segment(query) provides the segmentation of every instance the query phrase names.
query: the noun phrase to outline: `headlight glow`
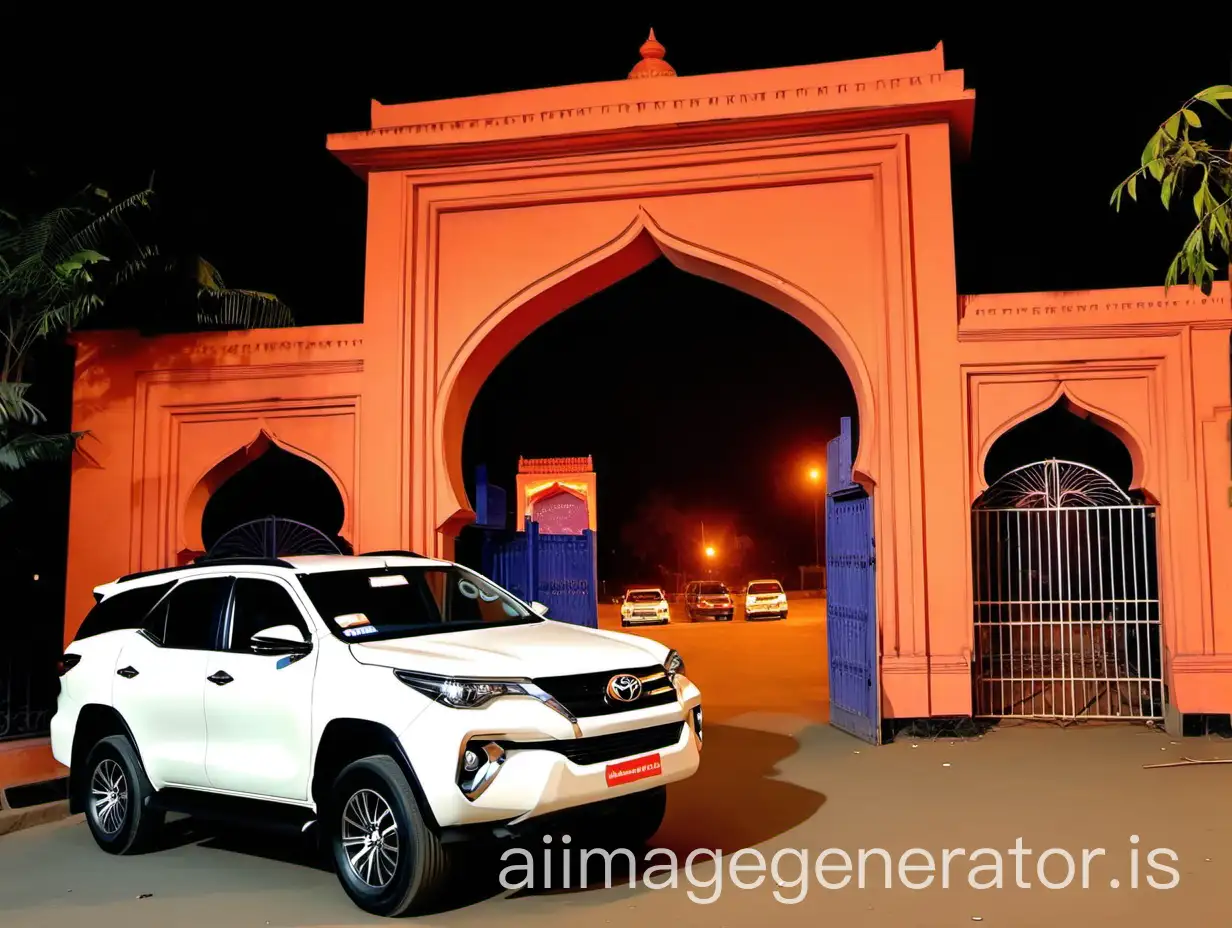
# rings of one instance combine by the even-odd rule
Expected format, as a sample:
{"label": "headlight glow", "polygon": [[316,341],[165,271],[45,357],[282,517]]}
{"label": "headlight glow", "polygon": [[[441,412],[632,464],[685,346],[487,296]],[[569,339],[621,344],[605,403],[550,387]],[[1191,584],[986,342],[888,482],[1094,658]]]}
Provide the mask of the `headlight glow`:
{"label": "headlight glow", "polygon": [[522,683],[514,681],[474,680],[439,677],[395,669],[394,674],[402,682],[424,695],[450,707],[464,709],[478,709],[500,696],[514,695],[531,695]]}

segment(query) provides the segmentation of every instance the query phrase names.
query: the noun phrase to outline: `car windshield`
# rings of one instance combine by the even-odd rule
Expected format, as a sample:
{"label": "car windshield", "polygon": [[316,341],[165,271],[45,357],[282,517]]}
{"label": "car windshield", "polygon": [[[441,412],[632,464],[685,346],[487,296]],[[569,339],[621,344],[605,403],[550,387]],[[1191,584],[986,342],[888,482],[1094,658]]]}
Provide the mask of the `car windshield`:
{"label": "car windshield", "polygon": [[706,596],[720,596],[727,595],[727,589],[722,583],[702,583],[699,588],[699,595]]}
{"label": "car windshield", "polygon": [[626,598],[626,602],[637,603],[659,602],[663,597],[661,592],[657,590],[634,590],[627,593]]}
{"label": "car windshield", "polygon": [[384,640],[488,627],[539,623],[543,620],[512,597],[478,575],[457,567],[398,567],[369,570],[344,570],[299,574],[302,587],[335,636],[351,642]]}
{"label": "car windshield", "polygon": [[776,582],[757,582],[749,585],[748,590],[748,594],[752,595],[782,593],[782,586]]}

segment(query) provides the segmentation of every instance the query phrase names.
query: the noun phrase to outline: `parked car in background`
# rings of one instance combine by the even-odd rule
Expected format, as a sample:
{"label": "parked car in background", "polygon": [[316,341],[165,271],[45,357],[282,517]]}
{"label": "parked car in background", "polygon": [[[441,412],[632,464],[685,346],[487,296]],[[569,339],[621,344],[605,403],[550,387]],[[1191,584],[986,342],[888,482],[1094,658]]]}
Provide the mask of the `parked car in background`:
{"label": "parked car in background", "polygon": [[747,621],[767,619],[786,619],[788,611],[788,606],[786,594],[780,582],[776,580],[758,580],[750,583],[747,588],[745,604],[745,616]]}
{"label": "parked car in background", "polygon": [[694,622],[701,618],[711,618],[717,621],[731,621],[734,614],[734,605],[731,594],[725,584],[715,581],[693,581],[688,584],[685,593],[685,603],[689,620]]}
{"label": "parked car in background", "polygon": [[621,609],[621,624],[625,627],[644,624],[668,624],[670,620],[670,608],[663,591],[659,588],[634,588],[626,592]]}
{"label": "parked car in background", "polygon": [[96,602],[61,659],[58,709],[51,722],[51,752],[69,769],[70,809],[81,812],[97,845],[115,855],[151,847],[168,812],[218,815],[287,830],[292,837],[313,828],[330,851],[341,887],[362,910],[385,917],[430,907],[450,882],[449,869],[469,866],[454,844],[472,839],[533,837],[553,827],[633,849],[646,843],[665,815],[667,786],[697,771],[702,736],[700,695],[677,652],[647,638],[547,621],[544,606],[525,602],[464,566],[401,552],[374,555],[202,560],[190,566],[133,574],[95,588]]}

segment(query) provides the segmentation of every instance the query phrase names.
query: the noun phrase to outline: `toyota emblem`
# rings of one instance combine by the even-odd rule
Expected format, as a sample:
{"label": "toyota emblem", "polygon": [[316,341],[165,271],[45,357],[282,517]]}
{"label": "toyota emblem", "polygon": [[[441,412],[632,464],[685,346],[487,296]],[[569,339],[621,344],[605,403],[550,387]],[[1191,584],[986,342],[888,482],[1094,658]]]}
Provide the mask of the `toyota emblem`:
{"label": "toyota emblem", "polygon": [[630,674],[619,674],[610,679],[606,691],[609,698],[621,702],[632,702],[637,700],[642,692],[642,681],[637,677]]}

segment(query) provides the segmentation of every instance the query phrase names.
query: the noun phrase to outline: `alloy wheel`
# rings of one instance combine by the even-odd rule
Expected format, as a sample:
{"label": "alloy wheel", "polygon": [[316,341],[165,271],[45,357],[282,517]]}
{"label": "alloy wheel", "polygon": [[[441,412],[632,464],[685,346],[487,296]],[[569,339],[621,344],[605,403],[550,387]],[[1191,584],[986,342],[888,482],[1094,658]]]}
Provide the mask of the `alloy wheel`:
{"label": "alloy wheel", "polygon": [[353,794],[344,807],[341,828],[341,841],[351,870],[360,881],[373,888],[383,888],[393,879],[398,863],[401,848],[397,822],[390,804],[376,790],[362,789]]}
{"label": "alloy wheel", "polygon": [[107,836],[116,835],[122,828],[127,818],[129,795],[128,783],[121,766],[115,761],[109,758],[101,761],[95,769],[91,783],[91,807],[94,819],[100,830]]}

